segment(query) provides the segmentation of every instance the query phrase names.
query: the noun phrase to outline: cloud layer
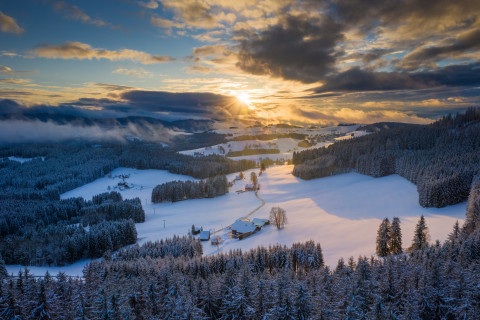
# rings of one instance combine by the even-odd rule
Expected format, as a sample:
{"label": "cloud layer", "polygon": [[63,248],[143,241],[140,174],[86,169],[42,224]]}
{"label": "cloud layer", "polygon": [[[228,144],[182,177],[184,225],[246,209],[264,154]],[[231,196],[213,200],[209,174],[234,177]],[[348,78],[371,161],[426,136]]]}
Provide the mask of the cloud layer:
{"label": "cloud layer", "polygon": [[73,59],[78,59],[82,60],[87,59],[105,59],[113,61],[124,60],[130,60],[144,64],[165,63],[174,61],[175,59],[169,56],[153,55],[140,51],[128,49],[117,50],[119,51],[94,48],[87,44],[79,42],[66,42],[58,45],[41,45],[34,49],[34,53],[39,57],[46,58]]}

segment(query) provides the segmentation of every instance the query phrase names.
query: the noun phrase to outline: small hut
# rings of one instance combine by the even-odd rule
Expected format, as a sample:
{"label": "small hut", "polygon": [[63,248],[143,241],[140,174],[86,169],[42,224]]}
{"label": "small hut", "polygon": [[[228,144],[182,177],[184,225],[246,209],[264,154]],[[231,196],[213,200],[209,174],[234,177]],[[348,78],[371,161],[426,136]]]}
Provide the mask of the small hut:
{"label": "small hut", "polygon": [[201,231],[200,234],[199,239],[202,241],[209,241],[210,239],[210,231]]}

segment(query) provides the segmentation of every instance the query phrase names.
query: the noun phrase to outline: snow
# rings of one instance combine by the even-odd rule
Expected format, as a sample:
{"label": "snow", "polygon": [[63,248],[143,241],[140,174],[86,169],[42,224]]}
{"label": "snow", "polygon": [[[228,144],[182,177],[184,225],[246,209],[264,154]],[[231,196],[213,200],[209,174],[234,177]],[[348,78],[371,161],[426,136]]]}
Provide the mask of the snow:
{"label": "snow", "polygon": [[243,220],[237,220],[231,227],[232,231],[236,231],[240,233],[245,233],[254,232],[256,228],[256,227],[252,222]]}
{"label": "snow", "polygon": [[[391,222],[394,216],[400,217],[401,223],[404,249],[411,244],[414,229],[420,215],[425,215],[432,242],[436,240],[445,241],[456,220],[463,223],[467,202],[444,208],[422,208],[418,203],[418,194],[415,185],[397,175],[375,178],[355,173],[350,173],[307,181],[294,177],[291,173],[293,166],[277,166],[268,168],[258,179],[262,187],[258,194],[267,203],[253,214],[249,219],[268,217],[270,209],[275,206],[285,209],[287,214],[287,223],[283,229],[278,230],[272,225],[265,226],[258,232],[242,240],[228,238],[229,226],[239,219],[246,216],[263,203],[256,197],[254,192],[244,192],[245,185],[250,182],[250,173],[254,170],[258,174],[258,169],[245,171],[245,180],[236,181],[228,194],[213,199],[195,199],[172,203],[151,204],[151,190],[158,184],[174,180],[194,180],[190,177],[174,174],[161,170],[140,170],[125,168],[117,168],[109,175],[79,188],[63,194],[61,198],[80,196],[88,199],[115,186],[123,180],[118,175],[130,175],[125,180],[133,188],[119,191],[124,198],[140,197],[146,216],[146,222],[137,224],[138,244],[171,237],[175,235],[184,235],[191,231],[192,224],[203,227],[223,239],[223,243],[219,247],[203,242],[204,252],[207,255],[238,248],[245,250],[271,244],[291,245],[296,242],[303,242],[310,239],[321,244],[326,264],[335,266],[339,258],[357,257],[361,255],[369,256],[375,254],[375,242],[377,230],[383,218],[388,217]],[[67,267],[29,267],[33,274],[43,275],[47,269],[53,274],[62,271],[69,275],[81,275],[82,268],[89,260],[84,260]],[[7,266],[7,271],[16,273],[21,266]],[[234,180],[238,173],[227,175],[229,181]]]}
{"label": "snow", "polygon": [[252,221],[253,224],[259,227],[263,227],[265,225],[269,223],[269,219],[254,218]]}
{"label": "snow", "polygon": [[45,159],[46,158],[42,156],[42,157],[29,158],[25,158],[19,157],[11,156],[7,158],[9,159],[9,160],[18,162],[23,164],[24,163],[30,161],[34,159],[40,158],[43,162]]}
{"label": "snow", "polygon": [[[444,208],[422,208],[418,203],[418,194],[414,185],[397,174],[381,178],[375,178],[355,173],[351,173],[305,181],[290,175],[294,166],[278,166],[268,169],[259,179],[262,185],[259,195],[267,204],[255,213],[254,217],[267,217],[272,206],[278,206],[286,210],[288,222],[284,229],[278,230],[272,225],[264,226],[262,230],[249,237],[242,240],[227,239],[219,251],[226,252],[231,249],[239,248],[243,250],[276,243],[289,246],[296,242],[303,242],[310,239],[321,243],[326,263],[331,266],[335,266],[339,258],[357,257],[361,255],[369,256],[375,254],[375,243],[377,230],[383,218],[388,217],[391,221],[395,215],[400,218],[403,236],[403,248],[407,247],[411,244],[414,228],[420,215],[425,215],[432,242],[436,240],[445,241],[456,220],[463,222],[466,206],[466,202]],[[203,250],[206,254],[216,252],[216,249],[207,247]]]}
{"label": "snow", "polygon": [[[179,152],[186,155],[209,155],[213,154],[226,155],[230,151],[240,151],[247,147],[251,149],[279,149],[279,153],[252,155],[232,157],[228,158],[235,160],[240,160],[242,159],[259,161],[268,158],[272,160],[284,159],[286,161],[292,157],[294,151],[300,151],[313,148],[317,148],[329,145],[331,141],[324,142],[320,142],[313,146],[307,148],[299,147],[298,144],[301,140],[297,140],[292,138],[281,138],[267,141],[255,140],[233,141],[209,147],[183,151]],[[222,153],[224,149],[226,153]]]}
{"label": "snow", "polygon": [[[48,270],[52,277],[56,275],[60,272],[64,272],[67,275],[72,276],[76,276],[83,277],[83,270],[87,263],[91,261],[90,259],[87,260],[80,260],[70,265],[66,266],[59,267],[51,266],[40,266],[42,267],[34,266],[28,266],[29,273],[36,276],[44,276]],[[9,274],[17,275],[20,270],[24,272],[26,266],[18,265],[7,265],[6,267]]]}
{"label": "snow", "polygon": [[[218,129],[214,131],[221,134],[228,134],[232,138],[244,135],[279,134],[295,133],[304,134],[311,138],[316,137],[315,141],[319,141],[315,145],[305,148],[298,146],[299,140],[291,138],[282,138],[265,141],[260,140],[232,141],[208,147],[181,151],[180,153],[188,155],[210,155],[214,154],[225,155],[230,151],[238,151],[242,150],[247,146],[252,149],[258,148],[267,149],[279,149],[281,153],[275,154],[266,154],[229,157],[234,160],[254,160],[258,162],[264,159],[268,158],[274,161],[281,160],[287,161],[291,159],[294,151],[300,151],[308,149],[328,146],[334,142],[334,137],[340,135],[346,135],[342,138],[351,138],[350,134],[354,134],[355,137],[363,135],[368,133],[361,131],[356,131],[360,125],[350,125],[348,126],[338,126],[312,129],[307,127],[297,128],[259,127],[249,128]],[[319,136],[321,141],[317,140]]]}
{"label": "snow", "polygon": [[335,138],[334,139],[335,141],[348,140],[350,139],[359,137],[370,134],[369,132],[365,131],[352,131],[354,132],[349,132],[347,135]]}
{"label": "snow", "polygon": [[[151,201],[151,194],[154,187],[165,182],[180,180],[180,181],[197,180],[189,176],[174,174],[164,170],[156,170],[152,169],[142,170],[121,167],[114,170],[106,176],[98,179],[93,182],[72,190],[61,195],[61,199],[64,199],[74,197],[82,197],[86,199],[90,199],[95,195],[105,192],[114,191],[121,192],[123,199],[139,197],[143,203]],[[128,189],[120,188],[118,183],[124,182],[121,176],[129,176],[124,181],[131,187]]]}
{"label": "snow", "polygon": [[201,231],[199,237],[200,240],[204,241],[209,240],[210,236],[210,231]]}

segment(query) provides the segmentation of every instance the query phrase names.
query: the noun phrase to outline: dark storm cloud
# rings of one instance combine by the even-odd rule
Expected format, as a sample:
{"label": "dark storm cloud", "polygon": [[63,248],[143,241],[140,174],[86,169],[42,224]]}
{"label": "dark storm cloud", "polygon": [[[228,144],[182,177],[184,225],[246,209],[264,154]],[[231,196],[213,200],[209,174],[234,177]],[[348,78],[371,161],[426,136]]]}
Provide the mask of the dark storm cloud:
{"label": "dark storm cloud", "polygon": [[13,113],[22,114],[44,113],[49,114],[57,114],[78,116],[92,118],[109,118],[122,117],[133,115],[157,118],[166,117],[170,118],[180,115],[189,117],[204,118],[226,119],[230,117],[235,113],[244,112],[249,109],[235,97],[203,92],[182,92],[178,93],[159,91],[130,90],[117,93],[119,99],[114,99],[102,98],[98,99],[92,98],[83,98],[56,106],[44,105],[38,105],[27,107],[19,104],[12,100],[0,100],[0,114],[9,114]]}
{"label": "dark storm cloud", "polygon": [[[265,75],[308,83],[320,82],[325,84],[316,90],[317,93],[390,91],[397,90],[426,90],[430,88],[474,86],[479,84],[478,67],[480,44],[480,7],[477,0],[437,0],[394,0],[390,1],[376,0],[367,1],[357,0],[308,1],[304,3],[323,3],[318,6],[305,6],[303,10],[284,11],[277,23],[256,31],[248,30],[238,34],[239,42],[238,66],[243,70],[252,74]],[[345,64],[354,66],[347,70]]]}
{"label": "dark storm cloud", "polygon": [[140,109],[151,112],[173,112],[199,114],[214,115],[216,110],[222,108],[238,104],[238,100],[233,97],[226,96],[210,93],[189,93],[191,92],[178,93],[159,91],[151,91],[133,90],[122,93],[122,99],[127,100],[127,104],[108,107],[118,111],[122,110],[126,111],[132,109]]}
{"label": "dark storm cloud", "polygon": [[403,60],[401,61],[400,66],[406,69],[416,69],[423,66],[429,66],[442,59],[452,57],[457,57],[474,50],[480,49],[480,29],[474,29],[458,36],[453,43],[444,45],[426,47],[422,47],[413,51],[405,56]]}
{"label": "dark storm cloud", "polygon": [[354,26],[363,30],[370,30],[378,26],[387,27],[402,25],[407,26],[407,30],[414,32],[421,32],[427,35],[431,35],[435,30],[427,30],[427,28],[436,28],[444,30],[450,27],[454,28],[461,25],[464,26],[475,22],[473,18],[480,10],[477,0],[439,0],[435,1],[429,0],[393,0],[389,1],[379,0],[336,0],[331,2],[330,12],[346,25]]}
{"label": "dark storm cloud", "polygon": [[449,86],[453,87],[474,86],[480,84],[480,63],[465,65],[454,65],[441,68],[428,72],[417,72],[413,73],[403,72],[379,72],[368,70],[363,70],[358,67],[353,68],[341,73],[335,75],[326,79],[326,84],[314,90],[318,93],[336,91],[349,91],[353,92],[370,91],[404,90],[421,89],[425,89],[435,87]]}
{"label": "dark storm cloud", "polygon": [[324,14],[318,18],[312,18],[305,15],[299,16],[287,16],[281,19],[280,23],[271,27],[240,42],[239,60],[237,64],[242,70],[259,75],[270,75],[290,80],[298,80],[305,83],[317,82],[323,76],[332,71],[337,57],[344,53],[335,50],[335,46],[344,38],[342,31],[342,26]]}

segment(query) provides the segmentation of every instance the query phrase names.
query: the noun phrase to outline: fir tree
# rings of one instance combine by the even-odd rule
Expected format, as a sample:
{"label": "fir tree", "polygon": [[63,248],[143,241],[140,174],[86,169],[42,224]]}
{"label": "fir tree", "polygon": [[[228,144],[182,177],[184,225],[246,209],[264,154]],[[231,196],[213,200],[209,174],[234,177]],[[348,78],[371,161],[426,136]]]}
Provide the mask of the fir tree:
{"label": "fir tree", "polygon": [[385,218],[380,225],[377,233],[376,250],[377,255],[381,257],[386,257],[390,252],[389,247],[391,232],[391,228],[390,223],[388,218]]}
{"label": "fir tree", "polygon": [[400,220],[398,217],[394,217],[391,226],[390,233],[389,250],[390,254],[400,254],[403,252],[402,247],[402,236],[400,224]]}
{"label": "fir tree", "polygon": [[429,239],[428,229],[426,225],[425,219],[423,215],[422,214],[416,226],[414,233],[414,237],[412,243],[411,249],[414,251],[423,249],[427,244]]}

